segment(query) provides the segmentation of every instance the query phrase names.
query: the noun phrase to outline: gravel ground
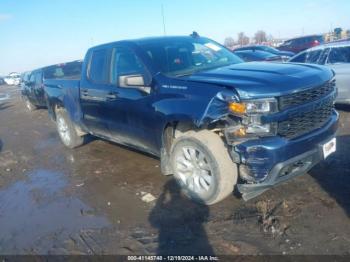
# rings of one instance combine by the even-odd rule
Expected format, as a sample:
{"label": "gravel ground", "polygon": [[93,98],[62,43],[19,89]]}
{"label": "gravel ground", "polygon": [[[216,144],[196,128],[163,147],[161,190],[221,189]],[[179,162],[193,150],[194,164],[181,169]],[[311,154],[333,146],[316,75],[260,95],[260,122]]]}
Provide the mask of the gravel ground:
{"label": "gravel ground", "polygon": [[[341,117],[337,152],[323,163],[313,168],[309,174],[297,178],[266,192],[260,196],[247,202],[233,195],[220,203],[210,207],[199,206],[183,197],[173,180],[160,174],[159,160],[103,140],[96,139],[75,150],[66,149],[60,142],[54,123],[49,119],[45,109],[28,112],[21,101],[17,87],[0,86],[0,254],[194,254],[350,254],[350,114],[346,108],[340,109]],[[142,200],[147,193],[155,197],[155,201],[147,202]]]}

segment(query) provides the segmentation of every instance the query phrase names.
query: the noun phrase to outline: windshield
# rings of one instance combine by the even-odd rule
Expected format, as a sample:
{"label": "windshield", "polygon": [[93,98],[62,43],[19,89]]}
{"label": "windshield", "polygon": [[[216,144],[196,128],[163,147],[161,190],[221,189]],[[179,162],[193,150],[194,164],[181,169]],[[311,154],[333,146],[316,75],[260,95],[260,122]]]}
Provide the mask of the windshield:
{"label": "windshield", "polygon": [[274,54],[278,54],[279,52],[280,51],[272,47],[266,46],[261,46],[261,50],[269,52]]}
{"label": "windshield", "polygon": [[146,52],[160,72],[169,76],[178,76],[189,75],[201,71],[220,67],[243,62],[241,59],[225,48],[216,43],[215,42],[205,38],[177,38],[173,39],[166,39],[155,42],[141,43],[140,46]]}

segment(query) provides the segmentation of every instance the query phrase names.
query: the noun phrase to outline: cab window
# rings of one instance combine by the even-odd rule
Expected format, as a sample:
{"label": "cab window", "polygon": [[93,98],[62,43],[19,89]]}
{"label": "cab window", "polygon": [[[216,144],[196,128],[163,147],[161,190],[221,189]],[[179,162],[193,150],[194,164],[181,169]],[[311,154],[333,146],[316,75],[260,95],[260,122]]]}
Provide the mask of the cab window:
{"label": "cab window", "polygon": [[305,63],[307,52],[304,52],[300,54],[291,59],[290,62],[301,63]]}
{"label": "cab window", "polygon": [[42,76],[41,72],[36,72],[35,75],[35,83],[37,84],[41,84],[42,82],[41,74]]}
{"label": "cab window", "polygon": [[307,57],[306,59],[306,63],[314,63],[314,64],[318,63],[318,61],[322,52],[322,50],[317,50],[309,52]]}
{"label": "cab window", "polygon": [[350,47],[339,47],[337,48],[333,48],[330,53],[329,58],[329,63],[350,63]]}
{"label": "cab window", "polygon": [[118,79],[120,76],[131,75],[139,75],[146,76],[146,70],[143,64],[134,51],[128,48],[124,47],[117,47],[112,50],[111,75],[110,83],[118,85]]}
{"label": "cab window", "polygon": [[107,83],[108,81],[109,55],[109,50],[107,49],[99,49],[93,51],[91,56],[90,65],[89,63],[88,77],[91,81],[98,84]]}
{"label": "cab window", "polygon": [[330,49],[331,48],[326,48],[326,50],[325,48],[320,56],[320,58],[318,62],[318,63],[324,65],[326,63],[327,59]]}
{"label": "cab window", "polygon": [[35,82],[35,73],[31,73],[29,80],[32,84],[33,83]]}

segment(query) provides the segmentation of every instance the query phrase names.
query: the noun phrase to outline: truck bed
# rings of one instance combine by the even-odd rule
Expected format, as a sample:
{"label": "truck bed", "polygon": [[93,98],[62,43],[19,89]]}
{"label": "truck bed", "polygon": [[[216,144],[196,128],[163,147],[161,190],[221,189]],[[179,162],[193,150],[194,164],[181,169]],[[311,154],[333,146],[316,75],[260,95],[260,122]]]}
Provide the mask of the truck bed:
{"label": "truck bed", "polygon": [[72,121],[79,125],[81,124],[82,115],[82,111],[80,105],[80,80],[55,79],[51,80],[45,80],[44,83],[45,94],[47,97],[49,114],[51,118],[55,119],[54,109],[51,105],[59,105],[66,109]]}

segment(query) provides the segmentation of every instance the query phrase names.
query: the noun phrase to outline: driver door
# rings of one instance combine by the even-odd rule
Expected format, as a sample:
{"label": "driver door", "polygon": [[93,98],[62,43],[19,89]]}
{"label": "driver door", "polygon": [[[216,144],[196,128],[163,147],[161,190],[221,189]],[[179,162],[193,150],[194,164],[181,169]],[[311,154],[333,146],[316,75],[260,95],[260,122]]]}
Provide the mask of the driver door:
{"label": "driver door", "polygon": [[[141,60],[135,52],[131,48],[124,46],[116,46],[112,49],[111,68],[111,83],[117,91],[118,97],[114,101],[110,103],[110,109],[108,112],[108,125],[109,131],[114,140],[121,139],[124,144],[132,145],[144,151],[157,154],[158,152],[155,134],[153,126],[155,120],[155,111],[152,105],[154,101],[154,96],[153,91],[150,85],[150,74]],[[138,80],[142,79],[142,83],[134,80]]]}

